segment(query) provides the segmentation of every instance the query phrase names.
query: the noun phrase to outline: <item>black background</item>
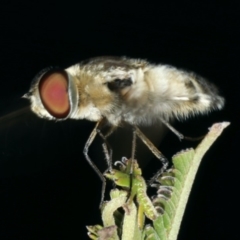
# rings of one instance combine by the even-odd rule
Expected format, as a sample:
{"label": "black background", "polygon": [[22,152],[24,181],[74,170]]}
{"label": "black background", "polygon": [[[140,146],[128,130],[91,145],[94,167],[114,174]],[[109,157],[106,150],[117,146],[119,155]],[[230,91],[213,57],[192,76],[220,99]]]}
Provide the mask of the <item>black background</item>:
{"label": "black background", "polygon": [[[147,1],[134,3],[118,1],[109,3],[88,1],[65,2],[55,1],[50,3],[27,1],[23,2],[2,1],[0,19],[0,175],[1,179],[0,192],[0,239],[87,239],[85,226],[101,223],[98,207],[100,196],[101,183],[84,159],[82,153],[83,146],[94,124],[84,121],[49,122],[38,118],[30,112],[28,101],[20,98],[29,88],[31,80],[38,71],[49,66],[67,67],[87,58],[104,55],[125,56],[148,59],[153,62],[169,64],[194,71],[207,78],[218,86],[226,100],[226,105],[223,111],[211,113],[207,116],[190,119],[182,123],[176,123],[175,127],[186,135],[195,136],[202,135],[212,123],[220,121],[230,121],[231,125],[217,141],[202,161],[186,210],[178,239],[238,239],[238,227],[239,203],[237,179],[239,168],[238,142],[240,113],[239,108],[239,53],[239,10],[238,1],[229,1],[221,4],[216,1],[160,1],[156,4]],[[180,142],[173,134],[169,133],[160,147],[168,158],[181,149],[197,145],[190,142]],[[104,162],[99,138],[90,149],[92,159],[100,164]],[[148,165],[149,176],[156,171],[155,166],[156,160]]]}

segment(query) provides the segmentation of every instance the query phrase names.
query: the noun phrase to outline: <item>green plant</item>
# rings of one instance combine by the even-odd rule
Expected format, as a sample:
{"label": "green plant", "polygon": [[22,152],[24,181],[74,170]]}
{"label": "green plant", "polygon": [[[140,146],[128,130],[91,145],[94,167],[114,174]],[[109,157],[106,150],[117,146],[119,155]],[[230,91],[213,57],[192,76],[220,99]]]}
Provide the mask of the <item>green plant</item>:
{"label": "green plant", "polygon": [[[228,126],[228,122],[214,124],[210,129],[209,132],[197,147],[196,149],[188,149],[180,152],[172,157],[173,167],[159,176],[154,185],[157,189],[157,195],[151,199],[146,195],[147,186],[142,176],[141,168],[139,168],[136,160],[133,161],[133,173],[130,177],[130,160],[125,160],[120,165],[119,170],[115,169],[104,175],[109,179],[113,180],[120,189],[113,189],[110,194],[111,200],[104,204],[102,211],[102,215],[103,225],[87,226],[88,234],[91,239],[108,240],[171,240],[176,240],[189,195],[199,166],[202,158],[206,152],[222,132],[224,128]],[[151,220],[152,224],[145,225],[145,217]]]}

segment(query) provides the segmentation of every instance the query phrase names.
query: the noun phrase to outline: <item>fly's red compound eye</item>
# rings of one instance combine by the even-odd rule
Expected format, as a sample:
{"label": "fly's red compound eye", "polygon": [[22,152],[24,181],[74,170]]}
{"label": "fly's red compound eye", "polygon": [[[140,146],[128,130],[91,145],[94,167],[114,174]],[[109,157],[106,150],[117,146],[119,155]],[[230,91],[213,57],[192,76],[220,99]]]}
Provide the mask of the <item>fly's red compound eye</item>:
{"label": "fly's red compound eye", "polygon": [[62,72],[51,72],[53,73],[49,73],[42,77],[39,84],[39,91],[42,102],[47,111],[54,117],[59,119],[67,117],[70,111],[70,105],[68,93],[68,82],[67,75]]}

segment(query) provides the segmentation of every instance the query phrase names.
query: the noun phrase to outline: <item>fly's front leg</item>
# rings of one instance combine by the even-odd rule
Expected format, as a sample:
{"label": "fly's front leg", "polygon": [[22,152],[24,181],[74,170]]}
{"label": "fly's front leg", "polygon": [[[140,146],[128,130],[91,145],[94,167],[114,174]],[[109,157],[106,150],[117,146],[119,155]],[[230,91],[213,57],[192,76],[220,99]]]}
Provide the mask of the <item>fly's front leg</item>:
{"label": "fly's front leg", "polygon": [[98,132],[97,128],[101,125],[102,121],[101,119],[95,126],[88,139],[84,147],[84,148],[83,152],[85,157],[87,161],[93,169],[97,174],[102,182],[102,188],[101,197],[100,208],[102,204],[104,199],[104,195],[106,187],[106,182],[105,178],[101,172],[97,167],[92,161],[88,154],[88,152],[89,148],[96,136]]}
{"label": "fly's front leg", "polygon": [[108,167],[106,171],[104,172],[112,172],[112,148],[107,140],[108,137],[115,131],[117,127],[115,126],[111,126],[107,133],[104,136],[102,133],[100,129],[98,127],[97,131],[99,135],[103,140],[104,141],[103,148],[104,152]]}
{"label": "fly's front leg", "polygon": [[150,185],[156,180],[158,176],[164,172],[168,168],[169,162],[167,158],[157,149],[154,145],[141,131],[137,126],[134,126],[134,131],[135,133],[149,149],[161,162],[163,165],[161,169],[150,179],[149,184]]}

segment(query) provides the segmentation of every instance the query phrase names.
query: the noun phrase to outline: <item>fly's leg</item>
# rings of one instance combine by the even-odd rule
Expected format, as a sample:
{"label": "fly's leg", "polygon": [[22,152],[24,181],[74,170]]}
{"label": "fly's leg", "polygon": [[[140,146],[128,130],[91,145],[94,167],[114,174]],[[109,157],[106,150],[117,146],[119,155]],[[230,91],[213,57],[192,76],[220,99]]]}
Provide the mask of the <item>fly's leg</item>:
{"label": "fly's leg", "polygon": [[[113,152],[109,153],[109,150],[105,141],[102,145],[104,153],[107,163],[111,163],[112,161],[112,153]],[[112,170],[112,166],[110,167],[108,167],[107,170],[105,170],[104,174],[108,172],[110,172],[111,174]]]}
{"label": "fly's leg", "polygon": [[97,167],[92,161],[88,154],[88,151],[90,146],[98,133],[98,126],[99,128],[102,123],[102,120],[100,120],[95,126],[88,139],[84,147],[84,148],[83,152],[86,159],[89,164],[97,174],[102,182],[102,188],[101,195],[100,208],[102,204],[104,199],[104,195],[106,187],[106,182],[105,178],[101,172]]}
{"label": "fly's leg", "polygon": [[130,174],[129,172],[130,178],[129,177],[130,181],[129,186],[130,190],[128,196],[127,200],[128,199],[129,200],[131,193],[133,181],[133,166],[135,157],[136,147],[136,133],[134,129],[133,131],[132,147],[132,149],[130,163]]}
{"label": "fly's leg", "polygon": [[[106,135],[103,135],[100,130],[97,130],[99,135],[101,136],[104,141],[103,146],[104,153],[108,164],[109,164],[108,169],[104,172],[112,172],[112,151],[111,147],[108,142],[106,138],[112,134],[116,128],[116,127],[113,126]],[[130,167],[129,178],[130,179],[129,186],[130,191],[129,191],[127,199],[129,199],[129,198],[131,194],[133,177],[133,167],[134,157],[136,149],[136,135],[135,131],[133,131],[133,135],[132,146],[131,158],[129,159],[130,163]]]}
{"label": "fly's leg", "polygon": [[161,122],[171,131],[178,137],[180,141],[183,139],[184,139],[184,135],[178,131],[168,122],[161,118]]}
{"label": "fly's leg", "polygon": [[185,136],[177,130],[168,122],[161,118],[161,122],[171,131],[178,137],[180,141],[184,139],[192,141],[197,141],[202,139],[206,136],[203,136],[195,138]]}
{"label": "fly's leg", "polygon": [[107,163],[108,168],[107,169],[105,172],[112,172],[112,148],[107,140],[108,137],[115,131],[117,127],[115,126],[111,126],[107,133],[104,136],[102,133],[100,129],[98,127],[97,131],[99,135],[103,140],[104,141],[103,148],[105,156]]}
{"label": "fly's leg", "polygon": [[158,176],[164,172],[168,168],[169,162],[167,158],[157,149],[154,145],[141,131],[137,126],[134,126],[134,130],[133,131],[142,141],[149,149],[161,162],[163,166],[162,167],[154,176],[150,179],[149,184],[150,185],[156,180]]}

